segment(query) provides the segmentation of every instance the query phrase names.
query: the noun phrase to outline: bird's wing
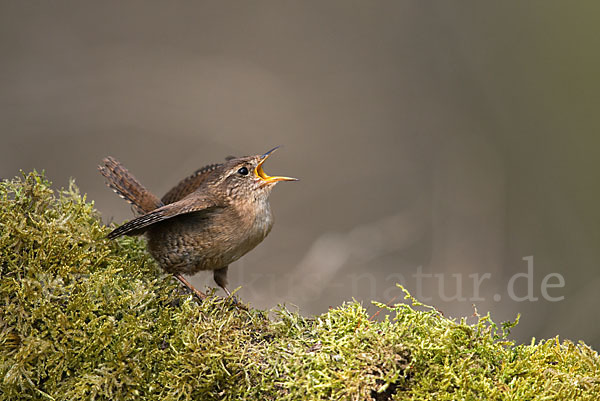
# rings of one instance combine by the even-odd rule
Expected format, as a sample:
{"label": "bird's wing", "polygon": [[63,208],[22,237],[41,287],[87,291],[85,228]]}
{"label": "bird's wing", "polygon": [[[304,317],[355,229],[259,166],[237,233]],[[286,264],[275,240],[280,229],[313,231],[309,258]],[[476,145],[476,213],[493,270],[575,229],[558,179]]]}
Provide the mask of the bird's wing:
{"label": "bird's wing", "polygon": [[107,237],[111,239],[124,235],[138,235],[144,232],[150,226],[159,222],[184,214],[203,211],[213,208],[220,207],[219,203],[209,197],[203,197],[193,196],[181,200],[161,207],[151,212],[136,218],[122,225],[111,232]]}
{"label": "bird's wing", "polygon": [[162,197],[161,201],[165,204],[170,204],[179,201],[199,188],[200,186],[205,180],[210,172],[221,166],[221,164],[210,164],[199,169],[191,175],[182,180]]}

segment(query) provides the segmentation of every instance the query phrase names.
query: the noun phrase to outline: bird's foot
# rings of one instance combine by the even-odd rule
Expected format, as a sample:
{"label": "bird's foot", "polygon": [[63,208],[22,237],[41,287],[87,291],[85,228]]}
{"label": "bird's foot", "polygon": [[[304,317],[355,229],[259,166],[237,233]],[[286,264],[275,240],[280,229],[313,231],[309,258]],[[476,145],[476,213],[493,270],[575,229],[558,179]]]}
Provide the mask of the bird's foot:
{"label": "bird's foot", "polygon": [[222,288],[225,292],[227,295],[227,299],[231,300],[232,303],[237,307],[243,310],[248,311],[249,309],[247,305],[243,304],[235,294],[236,291],[237,293],[237,289],[232,293],[227,287],[223,286]]}
{"label": "bird's foot", "polygon": [[185,287],[194,295],[201,301],[202,301],[207,298],[207,295],[197,289],[187,281],[183,275],[177,273],[173,276],[182,283],[184,287]]}

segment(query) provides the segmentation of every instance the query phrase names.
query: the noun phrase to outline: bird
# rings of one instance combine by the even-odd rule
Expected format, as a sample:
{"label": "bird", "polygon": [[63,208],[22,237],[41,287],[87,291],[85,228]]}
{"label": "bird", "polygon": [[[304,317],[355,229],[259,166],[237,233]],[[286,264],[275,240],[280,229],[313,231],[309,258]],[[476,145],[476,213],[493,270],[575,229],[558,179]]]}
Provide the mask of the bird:
{"label": "bird", "polygon": [[214,280],[231,298],[231,293],[227,287],[228,266],[256,247],[272,230],[273,218],[268,197],[276,184],[283,181],[298,181],[297,177],[269,176],[264,172],[263,164],[279,146],[262,154],[242,157],[227,157],[224,162],[207,165],[182,180],[160,199],[148,190],[116,159],[108,155],[97,168],[105,178],[108,186],[132,205],[137,217],[119,226],[107,235],[107,239],[114,239],[123,235],[132,236],[144,235],[147,240],[147,249],[163,270],[171,274],[200,299],[205,299],[206,295],[191,285],[183,275],[192,275],[200,271],[213,271]]}

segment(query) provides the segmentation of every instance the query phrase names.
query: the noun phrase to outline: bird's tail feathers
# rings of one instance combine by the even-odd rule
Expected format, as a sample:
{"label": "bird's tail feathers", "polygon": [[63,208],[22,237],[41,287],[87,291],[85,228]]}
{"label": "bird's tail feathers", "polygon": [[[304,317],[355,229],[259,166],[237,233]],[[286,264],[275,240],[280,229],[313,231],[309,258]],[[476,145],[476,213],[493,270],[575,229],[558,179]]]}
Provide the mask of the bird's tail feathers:
{"label": "bird's tail feathers", "polygon": [[107,185],[117,193],[121,197],[133,205],[137,213],[142,214],[148,213],[164,205],[158,198],[144,187],[122,164],[112,157],[103,158],[102,164],[98,168],[100,172],[106,179]]}

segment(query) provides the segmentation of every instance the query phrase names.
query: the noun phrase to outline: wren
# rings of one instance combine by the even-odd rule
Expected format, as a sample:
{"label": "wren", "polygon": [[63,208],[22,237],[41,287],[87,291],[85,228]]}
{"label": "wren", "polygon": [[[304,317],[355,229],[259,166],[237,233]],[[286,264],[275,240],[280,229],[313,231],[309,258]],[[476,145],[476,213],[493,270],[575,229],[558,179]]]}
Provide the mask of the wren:
{"label": "wren", "polygon": [[260,155],[235,158],[231,156],[222,163],[205,166],[181,181],[160,199],[147,190],[131,173],[112,157],[105,158],[99,169],[110,187],[119,195],[133,205],[138,217],[120,226],[108,234],[109,240],[124,235],[146,235],[148,250],[164,271],[172,274],[202,300],[206,295],[193,287],[182,274],[192,275],[201,270],[212,270],[215,282],[230,296],[227,286],[228,265],[237,260],[254,248],[269,234],[273,225],[273,219],[268,199],[275,184],[281,181],[297,181],[296,177],[268,176],[263,169],[263,164],[278,147]]}

